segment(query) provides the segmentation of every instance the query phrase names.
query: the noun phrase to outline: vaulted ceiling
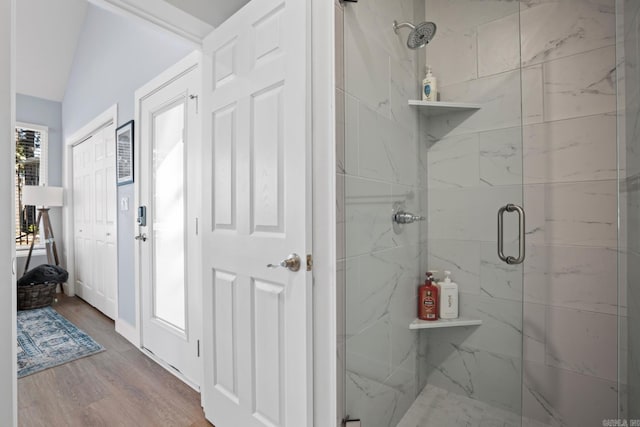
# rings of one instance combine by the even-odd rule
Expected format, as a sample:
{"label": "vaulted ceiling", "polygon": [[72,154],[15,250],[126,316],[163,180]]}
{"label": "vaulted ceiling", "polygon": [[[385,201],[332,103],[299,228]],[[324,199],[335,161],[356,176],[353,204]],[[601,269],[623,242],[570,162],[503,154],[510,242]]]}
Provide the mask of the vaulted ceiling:
{"label": "vaulted ceiling", "polygon": [[[16,89],[18,93],[56,101],[62,101],[68,81],[78,40],[82,30],[88,6],[88,0],[17,0],[16,29]],[[166,16],[171,15],[171,11],[196,18],[193,22],[203,24],[193,26],[196,39],[216,27],[250,1],[248,0],[89,0],[91,3],[113,9],[120,7],[130,12],[133,7],[138,13],[133,14],[158,18],[158,10]]]}
{"label": "vaulted ceiling", "polygon": [[62,101],[69,76],[80,32],[82,28],[88,6],[86,0],[18,0],[17,4],[16,17],[16,89],[18,93],[34,96],[56,101]]}

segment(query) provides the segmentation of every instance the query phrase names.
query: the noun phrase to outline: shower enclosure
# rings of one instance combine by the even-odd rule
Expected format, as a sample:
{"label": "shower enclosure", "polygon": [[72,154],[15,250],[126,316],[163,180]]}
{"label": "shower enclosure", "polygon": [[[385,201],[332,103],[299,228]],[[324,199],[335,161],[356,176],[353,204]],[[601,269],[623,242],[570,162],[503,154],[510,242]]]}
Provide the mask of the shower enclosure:
{"label": "shower enclosure", "polygon": [[[620,418],[640,417],[637,355],[640,333],[631,308],[636,262],[633,247],[634,217],[640,217],[637,177],[640,165],[633,142],[640,97],[637,32],[640,2],[628,0],[363,0],[336,5],[336,60],[339,328],[339,413],[345,421],[360,420],[361,426],[589,426]],[[444,322],[417,321],[417,289],[431,270],[441,280],[446,269],[459,286],[459,320]],[[439,87],[439,102],[422,102],[420,85],[427,65],[431,66]],[[419,30],[425,21],[435,24],[422,35],[432,40],[422,47]]]}

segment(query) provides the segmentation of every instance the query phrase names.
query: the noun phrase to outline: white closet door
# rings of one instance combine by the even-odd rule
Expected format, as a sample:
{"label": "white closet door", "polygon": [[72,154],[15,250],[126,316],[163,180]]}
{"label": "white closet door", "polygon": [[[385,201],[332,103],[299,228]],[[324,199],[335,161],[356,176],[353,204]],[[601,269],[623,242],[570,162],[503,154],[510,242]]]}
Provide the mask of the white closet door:
{"label": "white closet door", "polygon": [[78,296],[89,302],[95,300],[93,275],[92,271],[94,251],[92,217],[95,204],[93,190],[93,175],[91,170],[93,163],[93,142],[91,138],[73,147],[73,191],[74,233],[75,277],[75,291]]}
{"label": "white closet door", "polygon": [[95,300],[92,304],[110,318],[114,319],[116,315],[116,273],[117,269],[116,246],[116,192],[115,169],[115,127],[110,125],[94,136],[94,142],[93,178],[95,201],[95,205],[93,221],[93,238],[95,250],[93,260],[93,275],[95,286]]}
{"label": "white closet door", "polygon": [[115,170],[115,125],[110,125],[95,133],[90,139],[74,147],[74,213],[75,231],[76,289],[79,296],[113,319],[116,317],[117,274],[117,233],[116,212],[117,204]]}

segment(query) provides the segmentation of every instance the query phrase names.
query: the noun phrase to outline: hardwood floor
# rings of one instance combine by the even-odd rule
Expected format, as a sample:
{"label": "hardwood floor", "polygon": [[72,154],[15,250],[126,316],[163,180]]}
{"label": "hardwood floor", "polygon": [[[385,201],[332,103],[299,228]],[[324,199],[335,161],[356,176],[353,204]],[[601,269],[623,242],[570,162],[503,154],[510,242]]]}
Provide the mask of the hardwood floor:
{"label": "hardwood floor", "polygon": [[53,308],[105,347],[106,351],[28,376],[18,380],[19,426],[30,427],[46,426],[51,427],[150,426],[191,427],[212,426],[205,419],[200,403],[200,395],[143,354],[114,330],[114,322],[80,299],[61,295]]}

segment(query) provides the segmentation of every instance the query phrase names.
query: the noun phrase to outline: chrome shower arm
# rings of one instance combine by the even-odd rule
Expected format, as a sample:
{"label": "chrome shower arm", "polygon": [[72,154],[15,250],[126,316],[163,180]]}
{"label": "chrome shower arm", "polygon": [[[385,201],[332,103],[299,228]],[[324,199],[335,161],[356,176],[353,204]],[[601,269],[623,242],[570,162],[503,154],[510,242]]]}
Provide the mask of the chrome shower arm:
{"label": "chrome shower arm", "polygon": [[395,33],[398,34],[398,30],[401,28],[409,28],[412,30],[416,29],[415,28],[415,26],[409,22],[398,23],[398,22],[394,20],[393,24],[393,28]]}

